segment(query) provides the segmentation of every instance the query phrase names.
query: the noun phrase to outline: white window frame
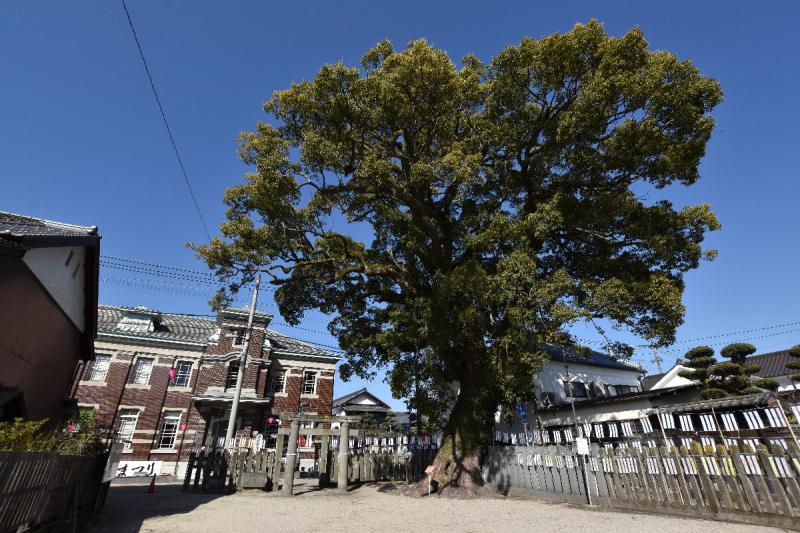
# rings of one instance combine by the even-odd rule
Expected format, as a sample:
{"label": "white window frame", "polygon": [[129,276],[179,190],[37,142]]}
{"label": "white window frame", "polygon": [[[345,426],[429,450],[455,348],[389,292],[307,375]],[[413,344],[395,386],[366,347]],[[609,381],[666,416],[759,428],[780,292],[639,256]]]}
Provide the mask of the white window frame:
{"label": "white window frame", "polygon": [[[238,373],[240,365],[238,361],[234,361],[228,364],[226,371],[224,387],[226,391],[227,390],[232,389],[236,387],[236,383],[238,379]],[[236,367],[236,373],[232,376],[231,375],[232,367]],[[233,379],[233,383],[229,384],[232,377]]]}
{"label": "white window frame", "polygon": [[120,409],[117,424],[117,431],[119,439],[125,441],[122,449],[130,451],[140,413],[140,409]]}
{"label": "white window frame", "polygon": [[[286,370],[279,369],[274,372],[272,376],[271,391],[279,394],[285,392],[286,382]],[[280,388],[278,391],[276,388],[276,383],[280,383]]]}
{"label": "white window frame", "polygon": [[[102,382],[106,380],[111,361],[111,355],[107,354],[97,354],[89,366],[89,371],[86,380]],[[101,363],[101,358],[103,358]]]}
{"label": "white window frame", "polygon": [[[180,387],[189,387],[191,382],[191,377],[193,369],[193,364],[191,361],[183,360],[177,360],[175,367],[175,375],[174,382],[173,386]],[[182,365],[188,365],[188,373],[182,373],[178,370]],[[186,381],[185,384],[180,384],[178,380],[182,377],[185,377]]]}
{"label": "white window frame", "polygon": [[[317,372],[309,370],[305,370],[303,373],[302,392],[303,395],[312,395],[316,394],[317,384]],[[308,375],[312,375],[313,377],[311,392],[308,391],[307,388],[308,383],[307,378]]]}
{"label": "white window frame", "polygon": [[[589,389],[586,383],[577,379],[569,381],[564,381],[563,384],[565,395],[565,397],[575,399],[589,399]],[[578,396],[574,396],[575,389],[575,385],[583,385],[583,395]]]}
{"label": "white window frame", "polygon": [[[131,376],[130,384],[141,385],[145,385],[149,384],[155,362],[154,358],[150,357],[137,357],[134,363]],[[146,376],[141,372],[140,365],[144,364],[145,360],[149,362],[149,364]]]}
{"label": "white window frame", "polygon": [[231,328],[232,339],[231,343],[233,347],[243,347],[245,343],[246,335],[246,328]]}
{"label": "white window frame", "polygon": [[679,420],[681,427],[682,431],[690,432],[694,431],[693,423],[691,419],[691,415],[687,414],[679,414]]}
{"label": "white window frame", "polygon": [[649,419],[645,417],[640,420],[640,422],[642,426],[643,431],[646,433],[650,433],[654,431],[651,423]]}
{"label": "white window frame", "polygon": [[157,445],[157,448],[162,450],[167,449],[174,449],[177,441],[177,435],[182,419],[183,411],[175,410],[167,410],[163,412],[162,417]]}

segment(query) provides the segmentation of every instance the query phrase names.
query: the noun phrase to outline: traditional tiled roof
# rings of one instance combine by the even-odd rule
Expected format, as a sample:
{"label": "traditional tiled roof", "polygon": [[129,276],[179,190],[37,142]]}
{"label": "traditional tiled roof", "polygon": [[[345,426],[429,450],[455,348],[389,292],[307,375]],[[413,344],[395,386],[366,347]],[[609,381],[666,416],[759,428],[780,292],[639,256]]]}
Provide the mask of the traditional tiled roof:
{"label": "traditional tiled roof", "polygon": [[47,220],[43,219],[0,211],[0,235],[11,237],[51,237],[55,236],[68,237],[74,237],[97,236],[97,227],[88,227]]}
{"label": "traditional tiled roof", "polygon": [[544,348],[547,351],[551,361],[560,361],[575,364],[594,366],[624,370],[635,372],[642,372],[638,366],[596,351],[590,350],[586,353],[582,353],[572,349],[557,347],[550,345],[545,345]]}
{"label": "traditional tiled roof", "polygon": [[278,353],[324,357],[334,357],[338,359],[341,357],[332,352],[288,336],[267,328],[266,335],[271,344],[273,349]]}
{"label": "traditional tiled roof", "polygon": [[765,378],[784,376],[796,373],[797,371],[786,368],[786,364],[791,358],[787,350],[784,350],[751,356],[746,359],[747,363],[760,366],[760,370],[756,374],[758,377]]}
{"label": "traditional tiled roof", "polygon": [[661,374],[656,374],[644,376],[641,381],[641,385],[643,390],[647,390],[651,389],[653,385],[654,385],[662,378],[667,374],[665,373],[659,373]]}
{"label": "traditional tiled roof", "polygon": [[[120,335],[154,341],[177,342],[205,345],[216,332],[218,327],[217,322],[211,318],[181,314],[165,313],[141,307],[120,307],[101,305],[99,309],[98,322],[98,335]],[[340,358],[336,354],[269,329],[266,329],[266,336],[271,348],[279,354],[315,357]],[[136,332],[119,324],[125,313],[155,316],[157,327],[152,331]]]}
{"label": "traditional tiled roof", "polygon": [[359,405],[355,404],[347,406],[352,407],[362,408],[362,410],[382,411],[390,409],[390,406],[368,391],[366,387],[360,389],[341,397],[334,399],[332,403],[332,407],[336,408],[347,404],[351,400],[363,394],[367,394],[379,404],[378,406]]}
{"label": "traditional tiled roof", "polygon": [[[216,323],[208,318],[166,313],[161,313],[144,308],[126,307],[116,307],[101,305],[98,309],[98,334],[122,335],[144,339],[195,343],[204,345],[217,328]],[[142,313],[153,314],[158,317],[158,326],[154,331],[142,332],[135,332],[120,326],[120,321],[126,313]]]}

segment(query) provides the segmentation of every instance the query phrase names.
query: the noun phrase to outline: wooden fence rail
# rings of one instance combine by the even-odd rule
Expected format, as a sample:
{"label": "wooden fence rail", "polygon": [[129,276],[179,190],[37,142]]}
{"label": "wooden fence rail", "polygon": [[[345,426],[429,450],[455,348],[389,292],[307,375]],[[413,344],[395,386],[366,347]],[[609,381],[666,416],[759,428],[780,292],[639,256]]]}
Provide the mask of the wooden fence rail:
{"label": "wooden fence rail", "polygon": [[[257,452],[250,449],[232,451],[191,452],[183,485],[184,490],[222,493],[251,488],[274,490],[281,486],[284,475],[284,459],[280,458],[274,450],[263,449]],[[424,469],[432,462],[436,449],[427,448],[413,450],[407,463],[403,452],[351,449],[348,458],[348,482],[354,484],[377,481],[416,481],[424,477]],[[327,449],[319,460],[319,483],[321,487],[335,485],[338,478],[338,450]]]}
{"label": "wooden fence rail", "polygon": [[24,529],[29,530],[56,529],[69,524],[78,529],[85,523],[95,508],[101,488],[101,480],[107,459],[106,455],[94,457],[66,456],[52,453],[14,452],[0,452],[0,532],[4,533]]}
{"label": "wooden fence rail", "polygon": [[676,514],[712,517],[800,529],[800,454],[795,450],[784,451],[780,446],[743,451],[722,446],[702,448],[699,444],[690,450],[686,448],[660,448],[594,449],[590,455],[585,457],[587,474],[584,482],[583,459],[566,446],[502,447],[489,447],[484,463],[484,478],[502,491],[518,490],[578,502],[586,502],[586,484],[593,503],[620,508],[643,509]]}

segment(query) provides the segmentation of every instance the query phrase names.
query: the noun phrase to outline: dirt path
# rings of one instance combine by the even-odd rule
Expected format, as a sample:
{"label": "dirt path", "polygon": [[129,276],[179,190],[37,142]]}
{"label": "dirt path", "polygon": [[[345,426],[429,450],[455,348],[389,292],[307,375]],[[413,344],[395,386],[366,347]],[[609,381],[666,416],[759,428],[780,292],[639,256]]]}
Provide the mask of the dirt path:
{"label": "dirt path", "polygon": [[442,500],[434,498],[410,498],[398,495],[396,486],[389,484],[376,484],[362,487],[346,494],[329,491],[308,492],[291,498],[283,498],[278,493],[248,492],[226,496],[180,493],[177,486],[158,487],[155,494],[145,494],[145,486],[112,487],[106,505],[91,533],[114,532],[249,532],[269,531],[336,532],[400,532],[411,531],[440,532],[507,532],[530,531],[555,532],[584,531],[593,533],[626,531],[662,533],[715,532],[736,533],[778,531],[774,529],[709,521],[589,509],[526,499],[498,498],[475,500]]}

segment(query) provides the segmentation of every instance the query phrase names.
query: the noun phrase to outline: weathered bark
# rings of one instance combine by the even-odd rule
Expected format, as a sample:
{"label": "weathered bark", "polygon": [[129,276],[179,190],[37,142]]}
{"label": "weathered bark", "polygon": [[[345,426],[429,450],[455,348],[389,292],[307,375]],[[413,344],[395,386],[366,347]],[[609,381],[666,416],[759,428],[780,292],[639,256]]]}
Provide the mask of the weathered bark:
{"label": "weathered bark", "polygon": [[[433,470],[431,474],[432,484],[439,495],[451,497],[466,497],[479,496],[488,493],[480,469],[482,447],[490,443],[493,415],[496,405],[486,390],[478,390],[468,385],[462,387],[443,432],[442,445],[432,463]],[[428,493],[428,481],[426,477],[411,489],[411,493],[423,495]]]}

